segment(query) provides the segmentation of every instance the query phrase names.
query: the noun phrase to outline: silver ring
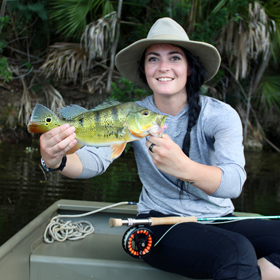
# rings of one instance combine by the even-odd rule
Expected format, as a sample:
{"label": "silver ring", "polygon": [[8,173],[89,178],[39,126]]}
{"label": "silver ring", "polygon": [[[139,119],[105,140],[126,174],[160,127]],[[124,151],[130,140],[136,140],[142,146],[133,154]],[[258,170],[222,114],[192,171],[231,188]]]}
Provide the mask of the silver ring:
{"label": "silver ring", "polygon": [[156,146],[156,145],[152,143],[149,147],[150,152],[155,153],[153,151],[153,147]]}

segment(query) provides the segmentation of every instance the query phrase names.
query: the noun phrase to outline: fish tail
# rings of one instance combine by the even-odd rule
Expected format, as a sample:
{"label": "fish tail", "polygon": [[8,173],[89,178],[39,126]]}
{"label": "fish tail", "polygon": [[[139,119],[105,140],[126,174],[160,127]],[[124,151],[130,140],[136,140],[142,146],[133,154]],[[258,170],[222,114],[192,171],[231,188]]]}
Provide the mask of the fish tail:
{"label": "fish tail", "polygon": [[51,129],[62,124],[62,122],[58,117],[58,116],[51,111],[51,110],[44,106],[40,104],[36,104],[34,108],[29,122],[27,127],[29,133],[43,133],[50,130]]}

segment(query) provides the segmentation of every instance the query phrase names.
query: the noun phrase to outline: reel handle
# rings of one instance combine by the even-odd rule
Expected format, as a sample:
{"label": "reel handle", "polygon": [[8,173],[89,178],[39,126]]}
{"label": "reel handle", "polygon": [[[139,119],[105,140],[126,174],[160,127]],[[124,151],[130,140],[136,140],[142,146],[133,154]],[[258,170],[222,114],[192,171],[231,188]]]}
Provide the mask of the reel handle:
{"label": "reel handle", "polygon": [[168,217],[156,218],[152,217],[147,219],[129,219],[125,220],[112,218],[109,219],[109,225],[110,227],[114,227],[126,225],[128,226],[143,225],[149,225],[153,226],[158,225],[172,225],[177,223],[188,222],[197,222],[197,218],[194,216],[186,217],[170,216],[172,217]]}

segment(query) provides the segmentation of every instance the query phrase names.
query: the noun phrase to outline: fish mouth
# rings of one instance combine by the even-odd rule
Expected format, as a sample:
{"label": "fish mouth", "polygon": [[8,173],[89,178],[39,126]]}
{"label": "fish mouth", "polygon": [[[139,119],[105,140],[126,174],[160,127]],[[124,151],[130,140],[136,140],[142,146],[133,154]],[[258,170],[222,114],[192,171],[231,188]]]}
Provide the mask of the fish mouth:
{"label": "fish mouth", "polygon": [[167,116],[162,115],[158,115],[155,120],[152,124],[149,130],[150,134],[157,137],[162,137],[162,135],[164,131],[164,130],[168,127],[164,125],[165,119],[166,121]]}

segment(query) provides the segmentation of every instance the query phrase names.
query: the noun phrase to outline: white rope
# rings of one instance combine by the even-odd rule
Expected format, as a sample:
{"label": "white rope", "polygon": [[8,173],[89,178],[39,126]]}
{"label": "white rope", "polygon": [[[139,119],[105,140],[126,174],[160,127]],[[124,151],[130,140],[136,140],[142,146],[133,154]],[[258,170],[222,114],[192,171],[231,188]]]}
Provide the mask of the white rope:
{"label": "white rope", "polygon": [[95,210],[81,214],[73,215],[58,215],[52,218],[50,222],[47,226],[44,233],[44,241],[49,244],[55,241],[62,242],[66,240],[77,240],[85,238],[88,235],[94,233],[94,228],[90,222],[86,221],[73,222],[69,221],[63,221],[62,218],[78,218],[94,214],[116,206],[127,204],[131,205],[135,205],[135,202],[120,202],[115,204],[114,204]]}

